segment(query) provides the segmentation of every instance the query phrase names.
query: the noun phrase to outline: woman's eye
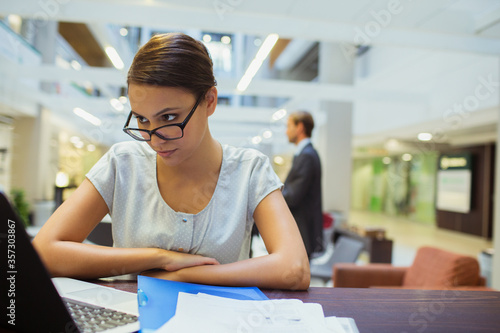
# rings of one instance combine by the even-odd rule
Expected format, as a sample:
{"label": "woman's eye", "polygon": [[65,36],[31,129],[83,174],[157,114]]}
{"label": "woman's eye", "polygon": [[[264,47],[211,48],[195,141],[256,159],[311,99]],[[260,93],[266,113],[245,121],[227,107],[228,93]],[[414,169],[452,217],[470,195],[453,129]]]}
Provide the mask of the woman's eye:
{"label": "woman's eye", "polygon": [[135,115],[133,116],[137,119],[138,123],[146,123],[148,121],[147,118],[141,116]]}
{"label": "woman's eye", "polygon": [[173,121],[176,117],[176,115],[172,114],[165,114],[164,116],[163,114],[163,119],[166,121]]}

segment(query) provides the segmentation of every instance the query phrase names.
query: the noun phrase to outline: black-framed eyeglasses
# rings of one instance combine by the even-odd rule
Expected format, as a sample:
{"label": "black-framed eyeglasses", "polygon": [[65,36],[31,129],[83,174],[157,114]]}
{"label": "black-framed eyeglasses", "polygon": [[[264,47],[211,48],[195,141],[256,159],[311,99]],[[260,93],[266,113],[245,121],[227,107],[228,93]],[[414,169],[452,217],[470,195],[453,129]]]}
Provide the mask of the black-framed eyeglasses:
{"label": "black-framed eyeglasses", "polygon": [[150,141],[153,134],[157,135],[160,139],[167,140],[174,140],[182,138],[184,133],[184,129],[194,113],[202,99],[203,93],[197,100],[195,104],[190,112],[187,116],[182,123],[170,124],[158,127],[152,130],[141,129],[135,128],[129,128],[128,126],[132,116],[133,112],[131,111],[124,126],[123,131],[129,135],[136,140],[143,141]]}

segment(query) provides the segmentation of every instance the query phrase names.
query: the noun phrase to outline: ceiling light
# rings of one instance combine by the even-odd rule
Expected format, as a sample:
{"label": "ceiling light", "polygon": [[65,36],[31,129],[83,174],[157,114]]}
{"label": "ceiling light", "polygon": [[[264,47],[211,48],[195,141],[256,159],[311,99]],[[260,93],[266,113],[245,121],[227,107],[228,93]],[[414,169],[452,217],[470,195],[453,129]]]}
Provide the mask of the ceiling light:
{"label": "ceiling light", "polygon": [[242,92],[245,91],[255,75],[260,68],[263,62],[256,59],[253,59],[237,86],[237,89]]}
{"label": "ceiling light", "polygon": [[100,126],[102,122],[101,121],[101,120],[93,115],[82,109],[77,107],[78,108],[74,108],[73,112],[78,116],[82,118],[87,121],[96,126]]}
{"label": "ceiling light", "polygon": [[231,42],[231,38],[228,36],[225,36],[221,37],[221,42],[224,44],[230,44]]}
{"label": "ceiling light", "polygon": [[279,156],[275,156],[273,160],[273,162],[277,165],[284,165],[284,158],[278,155]]}
{"label": "ceiling light", "polygon": [[110,103],[113,108],[118,111],[122,111],[124,110],[124,106],[123,105],[118,99],[114,98],[112,98],[111,100],[110,98]]}
{"label": "ceiling light", "polygon": [[120,70],[121,70],[124,68],[124,64],[122,60],[116,50],[116,49],[110,46],[109,46],[105,48],[105,51],[107,55],[111,61],[114,67]]}
{"label": "ceiling light", "polygon": [[389,139],[385,144],[385,149],[390,150],[395,150],[399,148],[400,146],[399,141],[395,139]]}
{"label": "ceiling light", "polygon": [[210,35],[206,34],[203,36],[203,40],[206,44],[207,43],[211,42],[212,38]]}
{"label": "ceiling light", "polygon": [[418,140],[423,141],[430,141],[432,139],[432,135],[431,133],[427,133],[423,132],[424,133],[419,133],[418,136]]}
{"label": "ceiling light", "polygon": [[13,30],[17,33],[20,33],[21,28],[22,24],[22,20],[21,16],[13,14],[11,14],[7,16],[7,20],[10,27]]}
{"label": "ceiling light", "polygon": [[408,153],[406,153],[402,155],[402,160],[407,162],[412,160],[412,155]]}
{"label": "ceiling light", "polygon": [[128,35],[128,29],[126,28],[121,28],[120,31],[120,35],[124,37]]}
{"label": "ceiling light", "polygon": [[76,143],[81,141],[81,139],[77,136],[72,136],[69,140],[72,144],[76,144]]}
{"label": "ceiling light", "polygon": [[263,138],[267,139],[271,138],[273,134],[271,130],[265,130],[262,135],[263,137]]}
{"label": "ceiling light", "polygon": [[77,70],[81,70],[81,66],[82,67],[80,63],[78,61],[74,60],[71,61],[71,67],[72,65],[73,69]]}
{"label": "ceiling light", "polygon": [[262,137],[258,136],[256,136],[252,138],[251,141],[252,143],[256,145],[260,143],[261,143],[262,139]]}
{"label": "ceiling light", "polygon": [[126,96],[121,96],[117,99],[123,104],[126,104],[128,100]]}
{"label": "ceiling light", "polygon": [[68,61],[67,61],[59,55],[57,55],[55,59],[55,62],[57,66],[65,69],[69,69],[70,67],[70,65]]}
{"label": "ceiling light", "polygon": [[69,177],[67,173],[60,171],[56,173],[56,177],[55,184],[57,187],[63,188],[68,186],[69,184]]}
{"label": "ceiling light", "polygon": [[268,55],[278,40],[280,35],[276,34],[269,34],[264,41],[264,42],[260,48],[255,58],[260,60],[263,61]]}
{"label": "ceiling light", "polygon": [[387,165],[391,163],[391,158],[386,156],[386,157],[383,158],[382,161],[385,165]]}
{"label": "ceiling light", "polygon": [[250,64],[237,86],[237,90],[241,92],[245,91],[255,75],[260,68],[263,62],[267,57],[279,38],[279,34],[269,34],[266,38],[262,45],[259,49],[255,57]]}
{"label": "ceiling light", "polygon": [[272,115],[272,120],[277,121],[285,117],[287,113],[287,110],[285,109],[281,109],[277,111]]}
{"label": "ceiling light", "polygon": [[92,152],[96,150],[96,146],[92,144],[88,144],[87,146],[87,150],[90,152]]}

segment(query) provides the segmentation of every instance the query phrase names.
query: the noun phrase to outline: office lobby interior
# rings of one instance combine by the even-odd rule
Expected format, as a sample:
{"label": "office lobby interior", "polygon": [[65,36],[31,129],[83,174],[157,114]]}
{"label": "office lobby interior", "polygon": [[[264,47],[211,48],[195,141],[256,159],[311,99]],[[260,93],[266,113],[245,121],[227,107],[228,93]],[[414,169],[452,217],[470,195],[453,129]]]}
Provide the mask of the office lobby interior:
{"label": "office lobby interior", "polygon": [[[222,144],[256,149],[268,156],[278,177],[284,182],[291,165],[295,148],[285,136],[288,115],[296,110],[310,110],[316,122],[311,139],[321,158],[324,213],[333,216],[332,228],[344,227],[362,232],[377,228],[391,244],[390,260],[381,260],[396,266],[411,266],[420,247],[430,246],[477,259],[487,287],[500,291],[500,177],[498,120],[500,113],[500,2],[493,0],[440,0],[434,1],[386,0],[345,2],[337,0],[291,1],[199,0],[146,1],[20,0],[0,3],[0,189],[27,204],[24,216],[35,234],[58,205],[67,198],[84,179],[87,172],[113,144],[131,139],[121,130],[131,109],[127,97],[126,74],[136,52],[153,34],[181,31],[203,42],[211,53],[218,90],[218,106],[210,121],[211,134]],[[361,266],[373,263],[366,248],[352,261]],[[266,253],[258,237],[253,238],[253,255]],[[333,286],[333,281],[312,277],[311,286]]]}
{"label": "office lobby interior", "polygon": [[[362,211],[351,211],[349,220],[351,224],[361,227],[380,228],[385,229],[387,237],[393,240],[392,257],[391,263],[396,266],[411,266],[414,260],[418,248],[425,246],[436,246],[452,252],[458,253],[477,258],[481,266],[481,272],[483,276],[489,278],[488,284],[491,284],[491,260],[490,252],[493,247],[492,241],[475,235],[469,235],[459,232],[438,228],[434,226],[420,224],[403,217],[388,216],[387,214],[373,213]],[[311,285],[320,287],[327,286],[334,286],[331,278],[326,280],[312,276]],[[260,239],[254,238],[254,255],[261,255],[266,253],[264,245]],[[368,254],[363,251],[355,262],[359,265],[364,265],[370,262]]]}

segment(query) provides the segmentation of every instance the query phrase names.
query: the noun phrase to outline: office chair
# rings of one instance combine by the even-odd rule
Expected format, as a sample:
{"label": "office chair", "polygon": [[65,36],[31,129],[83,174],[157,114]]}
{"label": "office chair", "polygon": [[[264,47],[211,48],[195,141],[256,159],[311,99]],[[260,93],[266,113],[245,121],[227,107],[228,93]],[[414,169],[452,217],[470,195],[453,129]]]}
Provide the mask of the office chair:
{"label": "office chair", "polygon": [[112,224],[110,223],[104,222],[100,222],[92,231],[88,236],[86,240],[89,241],[94,244],[106,246],[113,246],[112,228]]}
{"label": "office chair", "polygon": [[359,240],[343,236],[338,238],[332,251],[328,251],[329,255],[325,261],[324,257],[311,260],[310,265],[311,277],[320,278],[325,283],[332,278],[333,265],[340,263],[355,263],[364,247],[364,243]]}
{"label": "office chair", "polygon": [[323,213],[323,231],[322,248],[322,252],[312,252],[312,260],[319,258],[320,263],[324,257],[330,257],[332,250],[333,252],[332,235],[334,230],[335,220],[333,216],[329,213]]}

